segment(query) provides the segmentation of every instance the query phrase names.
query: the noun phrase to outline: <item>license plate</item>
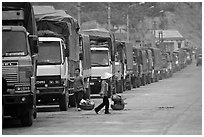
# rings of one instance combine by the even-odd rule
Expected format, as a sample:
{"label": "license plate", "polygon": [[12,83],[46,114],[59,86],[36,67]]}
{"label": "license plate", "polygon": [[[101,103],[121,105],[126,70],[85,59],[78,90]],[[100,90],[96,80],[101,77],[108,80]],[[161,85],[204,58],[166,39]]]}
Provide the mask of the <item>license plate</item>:
{"label": "license plate", "polygon": [[94,83],[90,83],[90,85],[94,85]]}

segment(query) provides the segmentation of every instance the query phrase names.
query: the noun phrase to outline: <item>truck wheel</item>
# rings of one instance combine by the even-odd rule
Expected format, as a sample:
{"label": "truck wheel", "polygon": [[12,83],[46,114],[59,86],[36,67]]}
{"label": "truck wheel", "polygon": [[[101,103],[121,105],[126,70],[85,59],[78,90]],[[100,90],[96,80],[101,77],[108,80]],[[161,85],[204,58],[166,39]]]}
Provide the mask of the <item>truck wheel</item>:
{"label": "truck wheel", "polygon": [[150,85],[151,83],[151,75],[148,75],[148,79]]}
{"label": "truck wheel", "polygon": [[69,103],[69,95],[67,91],[65,94],[61,95],[59,102],[60,111],[67,111]]}
{"label": "truck wheel", "polygon": [[131,90],[131,85],[130,83],[127,87],[127,90]]}
{"label": "truck wheel", "polygon": [[155,82],[159,82],[158,81],[159,77],[158,79],[158,74],[156,74],[155,78]]}
{"label": "truck wheel", "polygon": [[154,83],[154,78],[151,78],[151,83]]}
{"label": "truck wheel", "polygon": [[76,107],[76,103],[75,99],[74,94],[73,94],[69,96],[69,106],[72,107]]}
{"label": "truck wheel", "polygon": [[133,88],[136,88],[137,86],[137,82],[136,78],[133,78],[133,82],[132,85],[133,83]]}
{"label": "truck wheel", "polygon": [[144,85],[148,84],[147,83],[147,79],[145,75],[144,77]]}
{"label": "truck wheel", "polygon": [[2,104],[2,128],[4,125],[4,106]]}
{"label": "truck wheel", "polygon": [[123,84],[122,80],[120,80],[119,85],[119,93],[123,93],[124,88],[123,90]]}
{"label": "truck wheel", "polygon": [[141,83],[144,87],[145,85],[145,76],[143,75],[141,81]]}
{"label": "truck wheel", "polygon": [[127,90],[131,90],[131,85],[132,85],[130,80],[129,82],[129,79],[124,80],[127,82],[125,82],[126,84],[126,88]]}
{"label": "truck wheel", "polygon": [[149,76],[145,76],[146,82],[146,84],[149,84],[148,77]]}
{"label": "truck wheel", "polygon": [[135,79],[136,85],[136,87],[139,88],[140,86],[140,82],[139,78],[137,78]]}
{"label": "truck wheel", "polygon": [[23,115],[22,114],[21,120],[21,124],[24,126],[31,126],[33,122],[33,109],[28,109],[26,113]]}
{"label": "truck wheel", "polygon": [[33,114],[33,118],[36,119],[37,117],[37,112],[36,110]]}

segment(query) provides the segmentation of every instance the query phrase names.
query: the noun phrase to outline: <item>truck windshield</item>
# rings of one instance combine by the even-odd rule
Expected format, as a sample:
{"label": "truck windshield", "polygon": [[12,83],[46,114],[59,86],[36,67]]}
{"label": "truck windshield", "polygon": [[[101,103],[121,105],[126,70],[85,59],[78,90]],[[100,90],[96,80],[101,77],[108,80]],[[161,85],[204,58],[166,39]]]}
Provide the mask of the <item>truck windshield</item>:
{"label": "truck windshield", "polygon": [[3,57],[8,56],[22,56],[27,55],[28,51],[27,53],[27,44],[26,33],[24,32],[18,31],[20,32],[14,31],[3,31],[2,34],[2,55]]}
{"label": "truck windshield", "polygon": [[39,44],[39,51],[38,64],[43,65],[50,65],[61,64],[61,53],[60,42],[58,41],[40,41]]}
{"label": "truck windshield", "polygon": [[92,66],[108,66],[109,64],[108,51],[106,50],[92,50],[91,53],[91,62]]}

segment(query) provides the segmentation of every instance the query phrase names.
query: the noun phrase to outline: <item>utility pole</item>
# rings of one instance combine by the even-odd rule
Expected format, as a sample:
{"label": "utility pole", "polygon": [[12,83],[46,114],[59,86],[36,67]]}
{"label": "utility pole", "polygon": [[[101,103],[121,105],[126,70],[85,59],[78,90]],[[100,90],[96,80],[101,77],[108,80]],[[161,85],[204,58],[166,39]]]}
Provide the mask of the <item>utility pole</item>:
{"label": "utility pole", "polygon": [[156,38],[155,30],[156,32],[156,21],[153,21],[153,34]]}
{"label": "utility pole", "polygon": [[127,12],[127,42],[129,42],[129,16]]}
{"label": "utility pole", "polygon": [[129,42],[129,34],[130,36],[129,31],[129,21],[130,23],[129,16],[129,10],[131,7],[140,5],[144,4],[144,2],[140,2],[140,3],[133,4],[128,6],[127,9],[127,19],[126,17],[127,23],[126,25],[127,29],[127,40],[125,41]]}
{"label": "utility pole", "polygon": [[108,3],[108,30],[111,31],[111,27],[110,18],[110,11],[111,13],[110,8],[110,3]]}
{"label": "utility pole", "polygon": [[77,14],[78,16],[77,15],[78,19],[78,23],[80,27],[81,23],[81,4],[82,3],[78,2],[77,7],[77,12],[78,10]]}

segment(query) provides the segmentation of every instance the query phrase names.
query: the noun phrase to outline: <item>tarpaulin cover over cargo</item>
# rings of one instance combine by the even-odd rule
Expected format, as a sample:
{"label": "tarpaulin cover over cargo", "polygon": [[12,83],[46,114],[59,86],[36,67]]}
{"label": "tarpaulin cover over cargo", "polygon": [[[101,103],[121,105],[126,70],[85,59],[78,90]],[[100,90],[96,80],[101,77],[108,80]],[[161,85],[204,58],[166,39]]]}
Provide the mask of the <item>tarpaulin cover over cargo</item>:
{"label": "tarpaulin cover over cargo", "polygon": [[105,40],[103,41],[107,41],[111,40],[111,36],[112,37],[110,32],[104,28],[97,28],[95,29],[89,29],[80,31],[80,33],[85,34],[90,36],[90,39],[97,39],[102,41]]}
{"label": "tarpaulin cover over cargo", "polygon": [[113,46],[114,40],[114,35],[110,32],[104,28],[97,28],[95,29],[89,29],[80,31],[81,34],[84,34],[89,35],[91,41],[94,40],[98,41],[99,42],[108,42],[110,50],[112,53],[113,55],[114,51],[115,50],[111,50],[115,48]]}
{"label": "tarpaulin cover over cargo", "polygon": [[33,6],[38,30],[50,30],[56,33],[63,35],[65,39],[65,42],[69,50],[69,59],[75,61],[79,61],[79,36],[78,32],[79,30],[79,26],[77,20],[73,18],[73,17],[69,15],[63,10],[55,10],[54,7],[50,6]]}
{"label": "tarpaulin cover over cargo", "polygon": [[[33,12],[34,12],[32,7],[31,3],[27,2],[3,2],[2,5],[2,11],[10,9],[15,10],[13,9],[19,10],[23,10],[24,12],[24,16],[23,23],[24,23],[23,25],[30,34],[38,35],[37,34],[37,32],[36,23],[34,19],[36,19],[32,16],[34,15]],[[6,20],[6,23],[10,22],[9,21],[10,20],[12,24],[13,22],[14,21],[10,19],[8,20],[6,19],[9,18],[7,14],[2,13],[2,20]],[[2,21],[2,24],[5,25],[10,25],[8,24],[4,24],[4,21]]]}

